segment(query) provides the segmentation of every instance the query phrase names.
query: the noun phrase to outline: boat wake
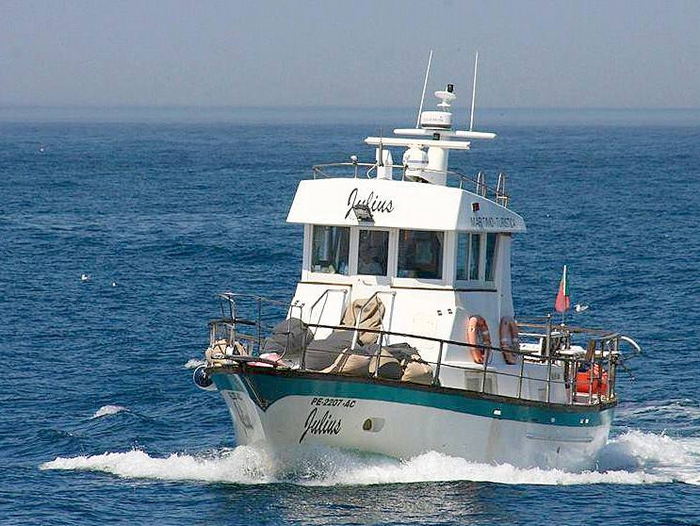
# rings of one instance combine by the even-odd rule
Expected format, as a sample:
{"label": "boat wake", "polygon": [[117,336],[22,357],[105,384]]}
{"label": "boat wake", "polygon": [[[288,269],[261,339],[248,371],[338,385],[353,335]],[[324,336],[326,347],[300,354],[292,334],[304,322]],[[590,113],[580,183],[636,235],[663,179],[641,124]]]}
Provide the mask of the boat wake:
{"label": "boat wake", "polygon": [[428,452],[406,461],[380,456],[315,447],[273,453],[257,447],[243,446],[196,455],[174,454],[164,458],[151,456],[140,450],[67,458],[59,457],[40,466],[41,470],[77,470],[103,472],[126,478],[193,481],[212,483],[252,484],[287,483],[312,486],[359,485],[448,481],[480,481],[507,484],[563,485],[584,484],[644,484],[678,482],[700,485],[700,438],[672,439],[663,435],[631,431],[609,442],[600,456],[598,470],[579,473],[535,468],[523,469],[507,465],[493,465],[479,464],[433,452]]}

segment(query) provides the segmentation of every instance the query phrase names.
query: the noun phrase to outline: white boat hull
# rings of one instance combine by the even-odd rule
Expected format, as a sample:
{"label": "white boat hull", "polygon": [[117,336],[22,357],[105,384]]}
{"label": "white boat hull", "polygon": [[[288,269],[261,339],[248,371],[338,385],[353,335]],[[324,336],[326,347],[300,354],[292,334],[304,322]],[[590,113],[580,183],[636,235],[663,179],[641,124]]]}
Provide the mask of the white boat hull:
{"label": "white boat hull", "polygon": [[371,452],[407,459],[428,451],[435,451],[481,463],[506,463],[521,467],[539,467],[575,470],[593,468],[598,451],[606,444],[614,410],[612,406],[602,408],[546,404],[447,389],[390,382],[381,382],[309,373],[239,372],[212,371],[212,377],[232,413],[238,444],[266,443],[277,448],[317,444]]}

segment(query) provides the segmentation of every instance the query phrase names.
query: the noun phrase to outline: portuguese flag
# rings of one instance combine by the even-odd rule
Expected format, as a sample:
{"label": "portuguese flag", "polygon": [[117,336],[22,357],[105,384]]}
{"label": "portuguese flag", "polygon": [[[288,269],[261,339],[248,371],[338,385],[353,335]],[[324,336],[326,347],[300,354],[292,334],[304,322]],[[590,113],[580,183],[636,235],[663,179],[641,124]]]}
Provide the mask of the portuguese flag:
{"label": "portuguese flag", "polygon": [[556,297],[555,304],[555,308],[557,312],[563,313],[570,308],[570,300],[568,288],[567,277],[567,267],[568,266],[564,265],[563,270],[563,274],[559,285],[559,289]]}

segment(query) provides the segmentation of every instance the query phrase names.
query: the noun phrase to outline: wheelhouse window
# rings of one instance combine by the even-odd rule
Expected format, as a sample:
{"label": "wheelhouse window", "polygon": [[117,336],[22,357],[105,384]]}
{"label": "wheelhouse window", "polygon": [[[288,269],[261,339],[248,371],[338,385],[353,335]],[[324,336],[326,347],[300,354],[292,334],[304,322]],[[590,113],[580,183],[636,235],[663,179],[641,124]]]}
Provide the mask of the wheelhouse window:
{"label": "wheelhouse window", "polygon": [[398,257],[398,277],[433,279],[442,279],[442,258],[444,243],[444,232],[400,230],[399,234]]}
{"label": "wheelhouse window", "polygon": [[466,280],[468,275],[469,253],[470,236],[464,233],[458,233],[456,241],[457,256],[456,261],[456,280]]}
{"label": "wheelhouse window", "polygon": [[489,282],[493,282],[495,277],[495,252],[497,237],[496,233],[487,233],[486,236],[486,243],[485,266],[485,280]]}
{"label": "wheelhouse window", "polygon": [[358,254],[358,274],[385,276],[387,275],[389,235],[389,231],[360,229],[359,233]]}
{"label": "wheelhouse window", "polygon": [[498,237],[496,233],[480,234],[473,234],[462,232],[457,233],[457,244],[456,279],[466,281],[482,281],[493,282],[495,278],[496,261],[495,261],[497,241]]}
{"label": "wheelhouse window", "polygon": [[344,227],[313,225],[312,246],[311,271],[316,272],[335,274],[348,274],[348,264],[350,228]]}
{"label": "wheelhouse window", "polygon": [[470,238],[469,267],[469,275],[468,279],[473,280],[478,280],[480,273],[479,271],[481,246],[481,235],[469,234]]}

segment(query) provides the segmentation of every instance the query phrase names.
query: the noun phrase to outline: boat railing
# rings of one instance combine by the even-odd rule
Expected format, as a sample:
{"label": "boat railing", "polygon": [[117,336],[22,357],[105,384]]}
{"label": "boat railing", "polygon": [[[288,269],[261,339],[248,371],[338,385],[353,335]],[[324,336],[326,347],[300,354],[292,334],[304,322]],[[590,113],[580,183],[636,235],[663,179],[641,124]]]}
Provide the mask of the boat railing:
{"label": "boat railing", "polygon": [[[589,405],[613,402],[617,396],[615,390],[617,367],[620,357],[620,342],[630,340],[618,333],[552,323],[551,317],[520,322],[521,342],[518,349],[508,349],[416,334],[354,326],[314,323],[305,324],[314,333],[319,329],[354,331],[353,345],[341,353],[368,357],[364,349],[355,345],[358,333],[376,333],[379,344],[375,355],[369,357],[377,362],[372,376],[378,378],[382,350],[386,349],[385,342],[411,341],[420,355],[421,347],[437,346],[437,358],[431,361],[421,358],[420,362],[430,365],[432,372],[432,385],[439,386],[445,370],[460,371],[465,379],[468,375],[479,379],[477,383],[458,388],[466,390],[545,402]],[[303,304],[291,304],[253,295],[226,293],[218,296],[222,301],[222,317],[210,322],[210,347],[222,339],[233,349],[238,342],[246,356],[259,356],[264,348],[265,339],[271,335],[273,327],[268,306],[284,320],[284,314],[298,312],[301,320]],[[448,349],[453,358],[456,350],[463,349],[465,358],[473,348],[484,351],[483,364],[445,359]],[[508,395],[496,392],[492,387],[498,378],[513,378],[518,388]],[[516,356],[516,367],[493,368],[493,357],[505,352]],[[257,310],[254,317],[240,316],[242,302]],[[313,371],[305,366],[308,343],[302,350],[298,370]],[[545,391],[533,398],[532,385],[539,386]],[[325,350],[314,346],[314,352],[339,354],[338,350]],[[552,397],[553,389],[567,394],[564,402],[560,396]],[[576,345],[576,340],[582,338],[583,345]]]}
{"label": "boat railing", "polygon": [[[518,349],[508,349],[480,344],[471,344],[461,341],[379,329],[359,328],[353,326],[310,324],[312,326],[334,330],[355,331],[374,333],[378,335],[377,342],[383,342],[390,338],[394,340],[398,338],[430,342],[438,345],[438,355],[435,361],[426,360],[421,358],[421,362],[428,364],[433,368],[433,385],[440,385],[441,369],[447,368],[467,372],[479,372],[481,376],[478,389],[471,389],[465,386],[464,390],[474,391],[491,394],[498,394],[487,388],[489,378],[510,377],[517,380],[517,394],[514,398],[522,399],[527,398],[523,392],[523,383],[529,381],[544,386],[545,392],[543,399],[536,399],[543,402],[551,403],[552,386],[561,385],[567,393],[567,404],[588,405],[609,402],[615,400],[615,375],[618,362],[617,343],[621,335],[607,332],[604,338],[594,336],[587,345],[585,354],[569,352],[564,347],[543,357],[541,352]],[[460,363],[451,363],[444,360],[445,352],[449,346],[465,349],[465,354],[474,347],[485,352],[483,363],[466,366]],[[515,371],[490,367],[493,355],[506,352],[517,356],[519,364]],[[546,377],[528,376],[525,367],[526,362],[546,367]],[[552,376],[552,367],[562,368],[564,374],[559,378]],[[581,383],[577,375],[581,370],[587,382],[585,390],[581,388]],[[343,352],[353,355],[367,356],[361,350],[349,349]],[[594,335],[602,330],[575,328],[580,334],[589,331]],[[378,374],[378,366],[372,376],[376,378]],[[380,343],[377,354],[385,347]],[[372,356],[379,363],[380,355]],[[322,349],[315,348],[314,352],[324,352]],[[325,352],[337,354],[337,351],[329,350]]]}
{"label": "boat railing", "polygon": [[[421,169],[422,173],[446,176],[447,186],[457,187],[466,190],[473,187],[473,192],[507,207],[510,198],[505,192],[505,186],[506,174],[502,172],[498,174],[498,183],[496,188],[486,185],[486,172],[480,171],[474,176],[469,176],[455,170],[438,171],[427,169]],[[312,172],[314,179],[324,178],[347,177],[372,179],[377,177],[377,170],[380,166],[379,163],[346,162],[313,165]],[[407,180],[409,169],[408,165],[390,164],[384,164],[383,167],[395,169],[401,173],[401,180]]]}
{"label": "boat railing", "polygon": [[248,354],[255,355],[261,352],[263,343],[274,327],[279,321],[288,318],[301,318],[304,304],[300,303],[273,299],[255,294],[226,292],[216,295],[219,300],[221,317],[208,322],[209,330],[210,347],[217,342],[225,341],[228,346],[232,346],[236,342],[241,343]]}

